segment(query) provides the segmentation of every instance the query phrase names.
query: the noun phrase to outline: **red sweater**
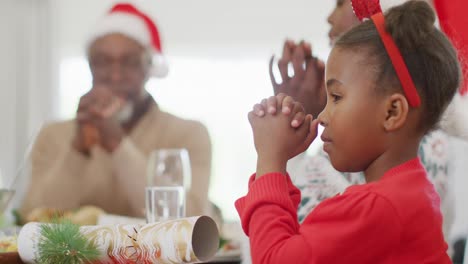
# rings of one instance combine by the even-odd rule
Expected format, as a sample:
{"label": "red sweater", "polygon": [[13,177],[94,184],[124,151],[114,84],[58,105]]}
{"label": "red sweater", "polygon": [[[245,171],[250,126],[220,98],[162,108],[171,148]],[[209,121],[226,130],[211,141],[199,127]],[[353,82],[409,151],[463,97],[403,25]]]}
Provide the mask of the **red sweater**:
{"label": "red sweater", "polygon": [[297,219],[297,208],[300,201],[300,192],[292,183],[289,177],[279,173],[271,173],[255,180],[255,174],[250,178],[248,194],[236,201],[236,207],[241,218],[243,229],[250,238],[253,263],[284,263],[320,263],[328,264],[356,263],[363,264],[388,263],[407,264],[422,263],[451,263],[446,251],[447,247],[442,234],[442,217],[440,211],[440,200],[433,186],[428,180],[424,168],[417,158],[389,170],[379,181],[362,185],[351,186],[342,194],[324,201],[310,213],[301,226]]}

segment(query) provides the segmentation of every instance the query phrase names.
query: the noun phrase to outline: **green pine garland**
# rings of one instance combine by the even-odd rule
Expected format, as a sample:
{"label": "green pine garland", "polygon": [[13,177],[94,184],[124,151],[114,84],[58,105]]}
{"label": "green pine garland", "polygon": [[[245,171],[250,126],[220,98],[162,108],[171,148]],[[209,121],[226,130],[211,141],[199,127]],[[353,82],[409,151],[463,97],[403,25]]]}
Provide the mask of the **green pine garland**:
{"label": "green pine garland", "polygon": [[39,240],[38,249],[38,257],[36,262],[40,264],[54,264],[58,263],[67,264],[78,264],[91,263],[99,258],[100,253],[96,245],[88,240],[85,236],[80,233],[79,226],[68,221],[64,221],[60,223],[56,222],[55,224],[42,224],[40,228],[41,239]]}

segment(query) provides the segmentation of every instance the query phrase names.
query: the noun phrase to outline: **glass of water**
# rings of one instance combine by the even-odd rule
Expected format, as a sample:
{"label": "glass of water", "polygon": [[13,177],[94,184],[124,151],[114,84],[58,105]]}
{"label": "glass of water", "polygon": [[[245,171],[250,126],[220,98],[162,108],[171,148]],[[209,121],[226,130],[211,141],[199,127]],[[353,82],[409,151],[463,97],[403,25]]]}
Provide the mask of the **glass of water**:
{"label": "glass of water", "polygon": [[149,158],[147,175],[148,177],[148,184],[146,188],[146,219],[148,223],[165,221],[185,217],[185,208],[186,192],[190,186],[191,176],[191,169],[188,151],[185,149],[160,149],[152,152]]}

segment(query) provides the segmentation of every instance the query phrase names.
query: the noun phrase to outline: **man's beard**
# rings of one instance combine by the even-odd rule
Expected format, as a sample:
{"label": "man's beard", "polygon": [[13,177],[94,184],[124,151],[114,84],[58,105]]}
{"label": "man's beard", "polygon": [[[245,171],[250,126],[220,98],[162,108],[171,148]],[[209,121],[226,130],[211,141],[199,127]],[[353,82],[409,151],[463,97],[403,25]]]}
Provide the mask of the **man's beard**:
{"label": "man's beard", "polygon": [[123,124],[128,122],[132,118],[134,111],[134,102],[130,101],[127,101],[123,106],[115,115],[115,117],[120,124]]}
{"label": "man's beard", "polygon": [[[120,124],[122,124],[126,123],[131,120],[135,111],[135,102],[132,100],[127,100],[121,108],[115,115],[116,120],[117,119]],[[149,93],[145,90],[147,89],[142,89],[142,90],[139,96],[141,98],[137,99],[140,101],[144,101],[149,95]]]}

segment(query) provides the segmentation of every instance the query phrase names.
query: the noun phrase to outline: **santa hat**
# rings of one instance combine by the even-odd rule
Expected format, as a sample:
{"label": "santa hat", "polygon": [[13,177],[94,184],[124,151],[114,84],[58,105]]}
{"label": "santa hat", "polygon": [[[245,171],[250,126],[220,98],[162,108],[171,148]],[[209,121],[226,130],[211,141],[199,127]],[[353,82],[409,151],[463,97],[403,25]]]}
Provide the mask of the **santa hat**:
{"label": "santa hat", "polygon": [[119,3],[112,7],[108,14],[101,18],[95,26],[90,34],[88,41],[88,46],[97,39],[106,35],[114,33],[120,33],[136,41],[151,51],[153,63],[150,72],[150,76],[162,78],[166,76],[168,72],[168,66],[167,61],[163,55],[162,50],[160,37],[158,29],[154,21],[147,15],[139,10],[133,5],[126,3]]}

